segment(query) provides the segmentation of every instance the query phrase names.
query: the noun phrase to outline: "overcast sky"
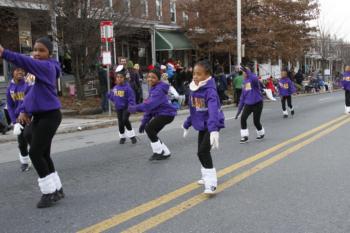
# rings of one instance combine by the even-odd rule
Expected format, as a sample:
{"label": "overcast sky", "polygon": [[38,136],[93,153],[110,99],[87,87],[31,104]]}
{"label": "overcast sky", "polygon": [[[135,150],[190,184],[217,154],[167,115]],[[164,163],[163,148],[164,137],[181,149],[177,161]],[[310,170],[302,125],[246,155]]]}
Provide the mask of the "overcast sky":
{"label": "overcast sky", "polygon": [[350,0],[319,0],[320,4],[321,4],[320,8],[321,10],[319,23],[325,26],[327,30],[329,30],[332,34],[336,34],[338,38],[342,38],[350,42]]}

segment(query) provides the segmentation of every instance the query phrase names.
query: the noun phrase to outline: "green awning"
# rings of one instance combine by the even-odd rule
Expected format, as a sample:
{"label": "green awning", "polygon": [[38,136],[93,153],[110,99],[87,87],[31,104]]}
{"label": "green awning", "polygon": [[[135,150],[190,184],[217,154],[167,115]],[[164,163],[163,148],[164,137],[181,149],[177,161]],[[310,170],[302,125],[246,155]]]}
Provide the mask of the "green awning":
{"label": "green awning", "polygon": [[166,31],[156,31],[155,41],[156,47],[156,51],[160,51],[179,50],[191,50],[194,48],[189,40],[184,34],[180,32]]}

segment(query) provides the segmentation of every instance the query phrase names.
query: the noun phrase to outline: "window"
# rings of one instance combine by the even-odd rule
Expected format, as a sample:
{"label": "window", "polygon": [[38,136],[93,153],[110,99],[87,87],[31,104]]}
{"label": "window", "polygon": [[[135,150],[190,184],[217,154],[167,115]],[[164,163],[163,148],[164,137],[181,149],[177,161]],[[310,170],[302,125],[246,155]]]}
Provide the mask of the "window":
{"label": "window", "polygon": [[124,6],[125,12],[126,12],[130,14],[131,12],[131,4],[130,0],[124,0]]}
{"label": "window", "polygon": [[144,17],[148,17],[148,0],[141,0],[141,16]]}
{"label": "window", "polygon": [[159,20],[162,15],[162,2],[164,1],[160,0],[156,0],[156,14],[158,17]]}
{"label": "window", "polygon": [[188,14],[185,12],[183,12],[183,18],[184,26],[188,26],[189,20]]}
{"label": "window", "polygon": [[175,0],[171,0],[173,1],[170,1],[170,10],[171,22],[176,23],[176,4]]}

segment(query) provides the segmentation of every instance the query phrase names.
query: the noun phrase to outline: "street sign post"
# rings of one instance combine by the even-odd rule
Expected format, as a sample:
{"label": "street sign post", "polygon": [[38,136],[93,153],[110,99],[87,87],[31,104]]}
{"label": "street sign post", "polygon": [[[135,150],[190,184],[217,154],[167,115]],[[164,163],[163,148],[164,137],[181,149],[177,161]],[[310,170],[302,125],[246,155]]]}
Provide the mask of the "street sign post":
{"label": "street sign post", "polygon": [[[109,50],[108,42],[113,42],[113,36],[114,38],[113,31],[113,22],[111,21],[101,21],[100,24],[101,42],[104,43],[105,43],[105,50],[102,54],[102,63],[107,66],[107,82],[108,92],[111,88],[110,83],[110,66],[112,65],[111,58],[111,53]],[[108,100],[108,106],[109,116],[111,116],[111,104]]]}

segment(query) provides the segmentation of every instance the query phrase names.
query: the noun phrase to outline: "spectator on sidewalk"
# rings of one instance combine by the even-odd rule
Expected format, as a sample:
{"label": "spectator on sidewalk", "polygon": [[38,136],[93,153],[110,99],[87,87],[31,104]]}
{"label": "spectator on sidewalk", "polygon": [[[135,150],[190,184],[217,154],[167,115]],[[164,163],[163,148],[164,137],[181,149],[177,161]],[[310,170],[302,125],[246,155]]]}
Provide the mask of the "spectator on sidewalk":
{"label": "spectator on sidewalk", "polygon": [[240,99],[242,91],[243,81],[244,80],[243,76],[243,72],[241,71],[239,71],[237,76],[234,78],[233,83],[234,90],[235,94],[235,99],[236,107],[238,106]]}
{"label": "spectator on sidewalk", "polygon": [[108,81],[110,80],[107,80],[107,70],[101,65],[98,72],[99,83],[100,91],[101,103],[100,105],[103,112],[107,112],[108,110],[108,101],[107,97],[108,89]]}

